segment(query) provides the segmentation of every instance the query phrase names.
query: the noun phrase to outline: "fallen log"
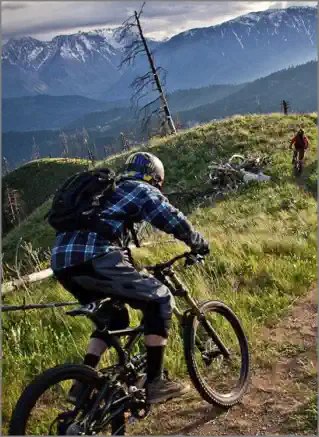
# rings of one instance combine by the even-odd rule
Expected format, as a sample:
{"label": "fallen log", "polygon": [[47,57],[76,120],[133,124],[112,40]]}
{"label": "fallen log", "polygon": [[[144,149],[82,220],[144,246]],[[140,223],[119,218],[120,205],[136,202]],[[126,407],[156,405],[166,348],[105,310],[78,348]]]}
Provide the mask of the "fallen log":
{"label": "fallen log", "polygon": [[33,273],[31,274],[22,276],[20,279],[16,279],[3,284],[2,285],[1,289],[2,293],[0,294],[5,295],[6,295],[14,291],[19,288],[25,284],[29,284],[35,282],[41,281],[45,279],[49,278],[53,276],[53,272],[51,268],[49,268],[42,271]]}
{"label": "fallen log", "polygon": [[[42,271],[33,273],[28,275],[25,275],[18,279],[13,280],[2,284],[1,289],[1,296],[7,295],[13,292],[18,289],[22,286],[28,284],[44,280],[49,278],[53,276],[53,272],[51,268],[49,268]],[[168,240],[164,241],[152,242],[145,243],[140,247],[145,247],[155,245],[175,243],[177,240]],[[134,245],[129,245],[129,248],[134,248]]]}

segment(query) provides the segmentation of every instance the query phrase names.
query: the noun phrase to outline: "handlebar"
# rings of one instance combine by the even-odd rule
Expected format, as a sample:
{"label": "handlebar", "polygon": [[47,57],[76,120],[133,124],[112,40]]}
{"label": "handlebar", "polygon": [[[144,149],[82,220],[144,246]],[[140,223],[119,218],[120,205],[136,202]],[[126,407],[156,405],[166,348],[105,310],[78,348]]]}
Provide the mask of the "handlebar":
{"label": "handlebar", "polygon": [[183,258],[186,258],[185,265],[186,266],[195,264],[199,263],[203,263],[204,256],[190,252],[186,252],[184,253],[176,256],[170,260],[166,262],[161,263],[149,266],[144,266],[145,269],[149,271],[162,270],[170,267],[177,261]]}

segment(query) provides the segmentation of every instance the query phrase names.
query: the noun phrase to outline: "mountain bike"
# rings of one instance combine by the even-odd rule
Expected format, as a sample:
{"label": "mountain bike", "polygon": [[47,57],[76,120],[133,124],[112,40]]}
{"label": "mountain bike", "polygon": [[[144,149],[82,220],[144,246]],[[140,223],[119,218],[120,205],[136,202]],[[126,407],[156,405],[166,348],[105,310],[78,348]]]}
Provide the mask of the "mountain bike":
{"label": "mountain bike", "polygon": [[[145,392],[146,352],[141,349],[136,352],[138,342],[143,334],[143,321],[139,326],[110,332],[104,322],[98,316],[101,306],[111,299],[107,298],[87,305],[83,305],[65,313],[71,316],[86,316],[108,335],[110,344],[116,356],[115,364],[97,371],[85,365],[63,364],[48,370],[33,380],[26,388],[17,403],[12,415],[9,427],[9,435],[95,435],[99,433],[115,435],[125,435],[126,425],[145,418],[151,413]],[[173,269],[173,263],[184,258],[186,267],[203,262],[203,257],[186,252],[168,261],[154,265],[144,267],[170,289],[178,302],[174,311],[183,341],[184,353],[189,375],[196,389],[204,400],[212,404],[227,408],[239,403],[248,388],[250,364],[248,342],[240,322],[232,310],[222,302],[213,300],[199,302],[192,296]],[[75,404],[71,405],[67,395],[74,379],[85,384],[85,389]],[[129,338],[124,341],[123,337]]]}
{"label": "mountain bike", "polygon": [[209,165],[209,179],[212,186],[214,190],[214,198],[217,199],[222,198],[226,193],[230,193],[237,190],[239,186],[242,181],[239,173],[236,169],[232,167],[230,163],[220,164],[214,162]]}
{"label": "mountain bike", "polygon": [[293,168],[295,176],[300,176],[303,170],[303,159],[299,159],[299,153],[295,151],[293,153],[292,165],[293,163]]}

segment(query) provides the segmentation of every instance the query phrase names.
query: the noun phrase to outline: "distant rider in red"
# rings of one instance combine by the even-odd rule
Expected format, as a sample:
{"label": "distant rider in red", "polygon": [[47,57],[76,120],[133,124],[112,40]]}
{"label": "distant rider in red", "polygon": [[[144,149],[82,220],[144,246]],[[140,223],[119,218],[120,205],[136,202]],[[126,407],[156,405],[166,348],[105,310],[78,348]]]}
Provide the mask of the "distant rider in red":
{"label": "distant rider in red", "polygon": [[292,149],[294,143],[294,151],[292,163],[294,163],[298,155],[298,158],[301,162],[304,158],[305,150],[307,150],[309,146],[309,142],[307,137],[305,134],[303,129],[301,128],[295,136],[291,139],[290,144],[290,149]]}

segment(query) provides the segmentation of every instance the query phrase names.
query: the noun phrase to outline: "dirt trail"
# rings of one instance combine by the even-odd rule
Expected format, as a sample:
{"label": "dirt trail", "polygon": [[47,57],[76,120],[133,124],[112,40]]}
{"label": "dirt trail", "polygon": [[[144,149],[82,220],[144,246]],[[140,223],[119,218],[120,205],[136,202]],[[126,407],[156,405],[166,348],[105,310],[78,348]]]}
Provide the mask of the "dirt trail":
{"label": "dirt trail", "polygon": [[134,428],[134,434],[153,435],[287,435],[317,435],[313,427],[298,425],[298,418],[303,418],[310,398],[317,390],[316,365],[317,309],[315,289],[309,295],[298,302],[287,317],[277,325],[270,329],[265,329],[262,335],[261,343],[268,354],[268,360],[253,356],[253,367],[250,389],[243,399],[242,403],[227,411],[217,409],[201,400],[195,391],[187,398],[161,405],[154,410],[152,416]]}

